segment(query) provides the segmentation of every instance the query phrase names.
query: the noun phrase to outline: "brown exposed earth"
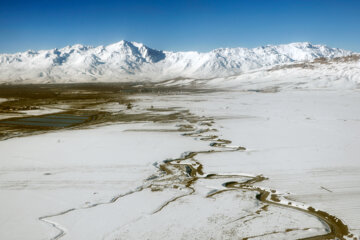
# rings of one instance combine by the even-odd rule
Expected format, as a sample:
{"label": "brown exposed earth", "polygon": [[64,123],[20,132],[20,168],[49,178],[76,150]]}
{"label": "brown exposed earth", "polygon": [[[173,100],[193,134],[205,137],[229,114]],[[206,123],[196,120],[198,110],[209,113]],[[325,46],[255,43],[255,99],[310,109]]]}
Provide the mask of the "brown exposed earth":
{"label": "brown exposed earth", "polygon": [[[39,133],[53,131],[63,128],[82,128],[97,124],[117,122],[152,121],[156,122],[161,121],[170,121],[178,118],[178,113],[174,113],[169,109],[169,114],[156,114],[160,111],[164,111],[164,109],[151,108],[145,113],[137,113],[127,114],[125,110],[130,110],[136,103],[131,97],[137,94],[180,94],[211,91],[204,89],[198,89],[167,87],[156,87],[152,85],[142,84],[143,85],[128,83],[87,83],[83,84],[60,84],[38,85],[0,85],[0,97],[8,100],[0,103],[0,140],[6,139],[17,136],[22,136]],[[119,105],[119,111],[110,112],[100,106],[105,104],[114,104]],[[46,113],[38,115],[34,118],[31,110],[42,110],[57,110],[57,113]],[[57,124],[53,124],[49,123],[49,119],[54,119]],[[74,121],[74,119],[84,119],[84,121]],[[63,124],[71,122],[72,119],[73,124]],[[25,115],[23,111],[28,112]]]}

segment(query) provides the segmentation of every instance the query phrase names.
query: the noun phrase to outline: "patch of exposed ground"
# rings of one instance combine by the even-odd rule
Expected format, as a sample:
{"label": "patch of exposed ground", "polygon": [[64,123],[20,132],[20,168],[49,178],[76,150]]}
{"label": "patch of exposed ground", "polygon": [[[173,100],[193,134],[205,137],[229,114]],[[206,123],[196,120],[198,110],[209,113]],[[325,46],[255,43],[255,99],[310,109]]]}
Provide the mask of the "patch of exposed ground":
{"label": "patch of exposed ground", "polygon": [[[151,108],[146,111],[140,112],[129,112],[137,103],[131,97],[137,94],[168,94],[206,92],[211,90],[201,89],[190,89],[184,88],[144,86],[140,88],[133,84],[121,83],[103,83],[93,84],[87,83],[85,84],[22,85],[0,85],[0,97],[8,100],[0,103],[0,114],[2,117],[0,121],[0,140],[16,137],[42,133],[67,128],[82,128],[100,124],[104,124],[116,122],[127,122],[148,121],[159,122],[172,121],[178,118],[179,113],[172,110],[174,109],[161,109]],[[44,114],[36,114],[36,119],[32,118],[32,110],[44,110]],[[88,117],[83,121],[73,121],[73,124],[63,124],[80,117]],[[103,108],[104,105],[112,105],[115,110],[109,111]],[[58,113],[46,113],[50,109],[57,109]],[[58,119],[51,121],[59,124],[50,124],[49,118]],[[64,114],[68,116],[69,120],[64,118]],[[22,112],[27,110],[27,115]],[[164,114],[157,114],[167,112]]]}
{"label": "patch of exposed ground", "polygon": [[311,62],[306,62],[289,64],[285,64],[280,66],[276,66],[267,70],[268,71],[275,71],[283,69],[291,69],[295,68],[308,69],[315,69],[317,63],[318,64],[324,64],[328,65],[334,63],[343,63],[360,61],[360,55],[358,54],[353,54],[353,55],[342,57],[338,57],[330,59],[324,58],[318,58]]}

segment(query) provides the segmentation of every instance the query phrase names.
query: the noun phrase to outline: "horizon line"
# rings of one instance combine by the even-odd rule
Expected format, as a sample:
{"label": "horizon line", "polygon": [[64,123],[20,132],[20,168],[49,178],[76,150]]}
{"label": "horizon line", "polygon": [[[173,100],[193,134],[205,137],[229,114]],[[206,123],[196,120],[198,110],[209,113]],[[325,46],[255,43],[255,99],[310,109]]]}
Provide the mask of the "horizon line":
{"label": "horizon line", "polygon": [[133,41],[122,39],[122,40],[107,44],[94,45],[90,44],[76,43],[68,45],[66,45],[63,47],[46,48],[36,49],[28,49],[23,51],[9,52],[0,52],[1,56],[3,54],[15,54],[22,53],[30,51],[34,51],[39,52],[37,51],[55,50],[62,49],[68,47],[73,47],[77,45],[80,45],[84,47],[89,47],[93,48],[100,47],[105,47],[119,43],[123,42],[132,43],[141,44],[148,48],[160,51],[167,52],[191,52],[206,53],[220,49],[230,49],[239,48],[248,49],[252,49],[271,46],[275,46],[288,45],[298,43],[309,44],[315,46],[325,46],[331,48],[339,49],[349,51],[353,53],[360,53],[360,52],[358,52],[342,48],[337,47],[333,47],[326,44],[317,43],[313,43],[309,41],[298,41],[286,43],[272,44],[267,44],[254,47],[244,47],[240,46],[232,47],[220,47],[214,48],[208,51],[188,50],[177,51],[169,50],[165,50],[151,47],[148,45],[141,42]]}

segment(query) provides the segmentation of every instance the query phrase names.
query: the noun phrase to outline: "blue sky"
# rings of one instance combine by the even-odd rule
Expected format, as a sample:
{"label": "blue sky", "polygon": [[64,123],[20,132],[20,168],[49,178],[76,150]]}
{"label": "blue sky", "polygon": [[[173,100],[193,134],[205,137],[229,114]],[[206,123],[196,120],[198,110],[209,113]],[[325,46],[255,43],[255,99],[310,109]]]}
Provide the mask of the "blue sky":
{"label": "blue sky", "polygon": [[0,52],[14,53],[19,51],[58,48],[78,43],[95,46],[104,45],[123,40],[142,42],[151,47],[164,50],[181,51],[189,50],[206,51],[221,47],[253,47],[270,44],[275,44],[304,41],[352,50],[360,52],[360,0],[353,0],[264,0],[232,1],[228,0],[210,1],[193,0],[189,1],[150,1],[112,1],[40,0],[25,1],[9,0],[0,0]]}

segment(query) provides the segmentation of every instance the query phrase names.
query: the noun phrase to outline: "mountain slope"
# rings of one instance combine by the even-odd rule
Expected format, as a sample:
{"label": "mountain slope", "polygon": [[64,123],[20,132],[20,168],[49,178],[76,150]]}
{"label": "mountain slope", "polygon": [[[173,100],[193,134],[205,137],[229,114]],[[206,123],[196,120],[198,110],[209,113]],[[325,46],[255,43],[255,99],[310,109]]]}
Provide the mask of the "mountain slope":
{"label": "mountain slope", "polygon": [[336,90],[343,89],[360,89],[360,54],[343,57],[338,57],[330,59],[320,58],[310,62],[294,63],[279,65],[272,67],[253,70],[240,74],[228,77],[221,77],[209,79],[193,79],[193,78],[162,81],[160,84],[164,86],[176,86],[193,85],[205,87],[213,87],[229,89],[234,89],[248,91],[271,92],[289,89],[332,89]]}
{"label": "mountain slope", "polygon": [[146,80],[157,81],[180,77],[187,78],[206,78],[225,77],[243,73],[256,69],[267,68],[272,66],[298,62],[311,61],[317,58],[332,58],[350,55],[352,52],[320,45],[313,45],[309,43],[294,43],[283,45],[259,47],[251,49],[243,48],[225,48],[217,49],[207,53],[191,52],[169,52],[152,49],[140,43],[121,41],[110,45],[94,47],[80,45],[68,46],[61,49],[34,51],[12,54],[0,54],[0,83],[52,83],[104,81],[131,81],[135,80],[142,81]]}

